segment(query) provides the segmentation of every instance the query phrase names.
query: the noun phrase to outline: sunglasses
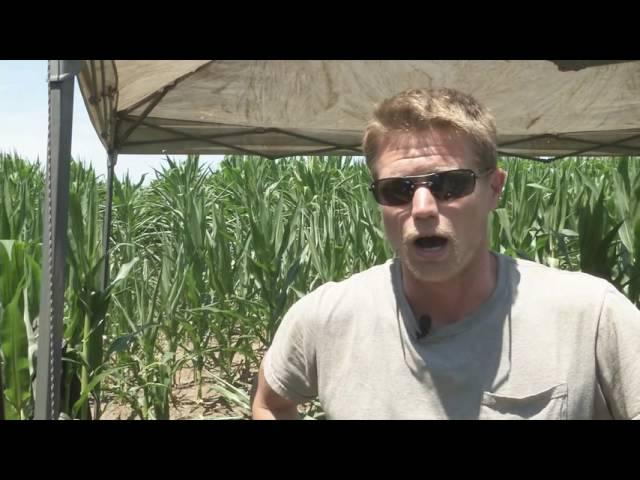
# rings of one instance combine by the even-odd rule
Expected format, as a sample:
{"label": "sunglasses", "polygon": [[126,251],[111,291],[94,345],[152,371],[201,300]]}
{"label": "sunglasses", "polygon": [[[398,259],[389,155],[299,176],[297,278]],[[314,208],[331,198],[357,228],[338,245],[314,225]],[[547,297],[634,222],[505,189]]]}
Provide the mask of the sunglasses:
{"label": "sunglasses", "polygon": [[478,174],[468,169],[458,169],[440,172],[436,172],[424,175],[385,178],[374,181],[369,188],[377,202],[382,205],[393,206],[400,206],[411,202],[415,191],[419,186],[426,186],[437,200],[446,201],[464,197],[472,193],[475,189],[476,179],[491,173],[494,169]]}

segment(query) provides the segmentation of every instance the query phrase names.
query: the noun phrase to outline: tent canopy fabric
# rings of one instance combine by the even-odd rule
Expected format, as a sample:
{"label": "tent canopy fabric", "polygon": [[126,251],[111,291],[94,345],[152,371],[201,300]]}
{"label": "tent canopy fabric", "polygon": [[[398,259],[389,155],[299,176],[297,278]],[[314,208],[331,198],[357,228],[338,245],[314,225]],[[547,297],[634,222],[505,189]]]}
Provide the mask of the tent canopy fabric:
{"label": "tent canopy fabric", "polygon": [[375,104],[407,88],[447,86],[471,94],[490,109],[496,118],[500,154],[528,157],[579,155],[637,155],[640,151],[640,61],[416,61],[222,60],[85,60],[78,78],[81,91],[92,122],[107,151],[122,154],[220,154],[243,153],[275,158],[295,155],[322,154],[360,155],[363,130]]}

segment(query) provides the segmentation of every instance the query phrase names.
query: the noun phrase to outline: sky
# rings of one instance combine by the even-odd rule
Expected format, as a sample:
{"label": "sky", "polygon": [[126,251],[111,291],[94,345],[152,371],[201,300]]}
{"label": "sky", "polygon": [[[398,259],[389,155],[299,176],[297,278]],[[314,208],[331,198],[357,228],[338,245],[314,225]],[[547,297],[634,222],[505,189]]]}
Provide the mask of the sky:
{"label": "sky", "polygon": [[[46,164],[48,108],[47,73],[47,60],[0,60],[0,151],[7,153],[17,152],[21,157],[31,161],[39,160],[42,165]],[[72,134],[72,158],[93,164],[97,174],[106,176],[107,166],[107,155],[90,121],[76,81],[74,97],[74,108]],[[132,180],[137,181],[146,173],[145,184],[154,177],[154,169],[158,169],[165,163],[163,155],[119,155],[115,170],[116,177],[121,177],[128,173]],[[201,164],[216,166],[223,156],[201,156]],[[183,160],[186,156],[172,155],[171,159]]]}

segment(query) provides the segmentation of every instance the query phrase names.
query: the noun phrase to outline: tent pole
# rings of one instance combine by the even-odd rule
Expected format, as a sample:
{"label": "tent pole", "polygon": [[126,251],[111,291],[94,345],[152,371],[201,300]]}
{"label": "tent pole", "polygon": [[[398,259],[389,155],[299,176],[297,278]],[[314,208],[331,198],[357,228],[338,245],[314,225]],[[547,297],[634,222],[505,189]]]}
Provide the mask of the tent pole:
{"label": "tent pole", "polygon": [[49,90],[49,153],[47,160],[45,199],[43,206],[42,278],[40,296],[40,309],[38,331],[38,356],[35,399],[35,418],[43,420],[58,419],[60,410],[61,349],[62,350],[65,273],[66,239],[68,219],[69,177],[70,169],[73,110],[74,79],[80,71],[81,64],[80,60],[49,60],[48,86]]}
{"label": "tent pole", "polygon": [[103,229],[102,242],[104,259],[103,266],[102,277],[101,275],[102,283],[101,287],[103,291],[107,288],[109,281],[109,241],[111,232],[112,216],[113,190],[113,183],[114,171],[118,155],[116,151],[109,151],[108,156],[107,189],[107,193],[104,217],[103,222]]}

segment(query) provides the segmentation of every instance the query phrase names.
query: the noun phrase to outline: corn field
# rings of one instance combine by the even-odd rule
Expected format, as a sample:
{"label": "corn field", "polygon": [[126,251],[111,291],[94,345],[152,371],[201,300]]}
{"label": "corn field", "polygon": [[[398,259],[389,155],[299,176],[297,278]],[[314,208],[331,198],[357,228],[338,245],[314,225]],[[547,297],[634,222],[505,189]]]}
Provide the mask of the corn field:
{"label": "corn field", "polygon": [[[338,280],[386,260],[393,254],[385,242],[378,208],[367,189],[370,179],[364,163],[348,157],[298,158],[273,161],[250,157],[227,156],[215,172],[202,167],[197,156],[190,156],[180,165],[169,158],[147,187],[126,177],[114,180],[113,221],[110,259],[110,284],[102,292],[99,278],[102,261],[102,221],[105,199],[105,182],[91,167],[72,162],[70,186],[61,409],[65,417],[76,419],[113,418],[112,409],[119,407],[126,418],[153,419],[184,418],[248,418],[250,384],[284,313],[297,299],[326,281]],[[491,216],[488,234],[493,250],[563,269],[584,271],[607,279],[640,307],[640,158],[592,159],[568,159],[548,164],[518,159],[499,160],[509,175],[500,206]],[[12,154],[0,154],[0,389],[0,419],[29,419],[33,417],[37,347],[42,230],[43,168]],[[186,415],[179,408],[185,386],[192,392],[189,404],[199,408],[199,415]],[[322,411],[317,402],[300,407],[305,418],[322,418]]]}

